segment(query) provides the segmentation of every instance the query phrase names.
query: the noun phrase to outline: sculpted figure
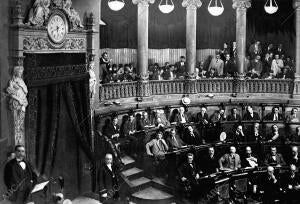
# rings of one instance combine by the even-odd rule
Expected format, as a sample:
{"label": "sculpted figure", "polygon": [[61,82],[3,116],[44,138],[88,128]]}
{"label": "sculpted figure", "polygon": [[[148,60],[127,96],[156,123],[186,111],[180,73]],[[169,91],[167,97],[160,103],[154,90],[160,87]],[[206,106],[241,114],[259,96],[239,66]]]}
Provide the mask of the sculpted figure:
{"label": "sculpted figure", "polygon": [[30,9],[28,22],[27,24],[36,26],[40,26],[44,25],[45,22],[49,15],[49,12],[50,0],[35,0],[35,1],[32,8]]}
{"label": "sculpted figure", "polygon": [[63,3],[63,8],[65,12],[66,12],[68,16],[72,26],[70,26],[74,29],[81,28],[83,28],[83,26],[80,19],[79,14],[74,10],[76,9],[72,8],[72,1],[70,0],[64,0]]}

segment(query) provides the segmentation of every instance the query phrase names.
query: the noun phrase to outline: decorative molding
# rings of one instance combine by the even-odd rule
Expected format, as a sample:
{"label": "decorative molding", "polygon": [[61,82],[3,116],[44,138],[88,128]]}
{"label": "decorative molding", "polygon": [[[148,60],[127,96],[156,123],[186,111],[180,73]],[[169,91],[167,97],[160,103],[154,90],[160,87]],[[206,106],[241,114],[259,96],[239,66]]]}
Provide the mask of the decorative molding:
{"label": "decorative molding", "polygon": [[201,0],[183,0],[182,5],[182,6],[187,8],[187,9],[189,8],[196,9],[201,7],[202,5],[202,4]]}
{"label": "decorative molding", "polygon": [[299,10],[300,8],[300,0],[294,0],[293,3],[293,8],[297,10]]}
{"label": "decorative molding", "polygon": [[39,80],[43,80],[48,79],[46,80],[53,79],[54,79],[63,77],[70,78],[70,76],[74,76],[75,77],[79,75],[87,74],[87,68],[85,64],[81,65],[73,65],[63,66],[43,67],[27,68],[26,71],[26,79],[31,82]]}
{"label": "decorative molding", "polygon": [[251,7],[251,0],[233,0],[233,6],[232,4],[233,9],[247,9]]}
{"label": "decorative molding", "polygon": [[63,50],[85,50],[86,48],[86,39],[84,38],[67,38],[59,48],[57,48],[51,43],[47,37],[25,37],[23,41],[23,47],[24,51],[33,51],[52,50],[60,49]]}
{"label": "decorative molding", "polygon": [[141,5],[146,6],[147,6],[151,3],[152,4],[156,1],[154,0],[132,0],[133,4]]}
{"label": "decorative molding", "polygon": [[21,0],[16,0],[15,7],[13,9],[13,24],[18,25],[22,25],[23,23],[22,8]]}

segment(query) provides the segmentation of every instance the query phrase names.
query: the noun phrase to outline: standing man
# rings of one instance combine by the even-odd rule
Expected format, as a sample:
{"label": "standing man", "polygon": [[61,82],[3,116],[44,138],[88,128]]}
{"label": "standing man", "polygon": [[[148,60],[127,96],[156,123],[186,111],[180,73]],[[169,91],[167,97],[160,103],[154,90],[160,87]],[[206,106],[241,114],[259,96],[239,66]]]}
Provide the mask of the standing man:
{"label": "standing man", "polygon": [[113,60],[109,59],[108,54],[107,52],[103,52],[101,57],[100,60],[100,73],[102,73],[102,80],[106,79],[106,78],[109,73],[109,67],[111,67],[111,61]]}
{"label": "standing man", "polygon": [[33,172],[33,169],[30,163],[26,160],[25,147],[22,145],[18,145],[15,147],[15,151],[16,157],[8,162],[5,167],[4,172],[4,180],[8,190],[9,194],[9,200],[17,204],[22,204],[27,201],[27,199],[32,189],[36,183],[37,179],[37,175]]}
{"label": "standing man", "polygon": [[223,76],[224,66],[224,61],[220,58],[220,54],[218,53],[217,53],[215,58],[211,60],[211,62],[209,66],[209,70],[208,68],[209,72],[211,69],[215,69],[217,71],[217,75],[220,77],[221,76]]}
{"label": "standing man", "polygon": [[180,79],[183,79],[186,73],[186,60],[185,56],[181,56],[180,59],[180,61],[175,63],[175,67],[177,68],[176,73],[176,77]]}
{"label": "standing man", "polygon": [[113,163],[113,158],[112,154],[108,153],[105,156],[105,163],[101,168],[98,173],[100,196],[101,196],[101,200],[105,203],[114,203],[115,199],[119,198],[119,185],[117,175],[117,169],[115,165]]}

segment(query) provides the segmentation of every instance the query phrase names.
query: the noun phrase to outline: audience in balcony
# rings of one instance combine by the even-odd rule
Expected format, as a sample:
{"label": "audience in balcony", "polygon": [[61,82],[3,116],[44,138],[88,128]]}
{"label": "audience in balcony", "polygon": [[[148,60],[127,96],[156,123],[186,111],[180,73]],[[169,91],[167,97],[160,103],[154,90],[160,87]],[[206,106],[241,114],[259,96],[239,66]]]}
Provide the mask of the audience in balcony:
{"label": "audience in balcony", "polygon": [[272,108],[272,112],[268,113],[264,118],[264,120],[275,121],[282,121],[283,119],[283,115],[279,112],[279,108],[280,107],[276,106]]}
{"label": "audience in balcony", "polygon": [[261,46],[260,41],[255,41],[254,43],[250,45],[249,50],[249,54],[251,59],[254,59],[257,55],[261,55],[262,54],[262,50]]}
{"label": "audience in balcony", "polygon": [[236,64],[234,62],[230,57],[230,54],[228,53],[226,53],[224,61],[224,77],[233,77],[235,72],[237,72],[236,68]]}
{"label": "audience in balcony", "polygon": [[275,54],[275,57],[272,62],[271,67],[271,76],[272,78],[276,78],[276,77],[280,72],[281,74],[281,69],[284,67],[283,60],[279,58],[279,54]]}
{"label": "audience in balcony", "polygon": [[263,70],[263,66],[262,64],[260,55],[256,55],[254,59],[250,61],[250,66],[248,71],[247,76],[251,78],[258,78],[260,77]]}
{"label": "audience in balcony", "polygon": [[246,112],[243,117],[243,120],[253,121],[258,120],[260,120],[260,117],[258,113],[253,111],[253,107],[251,106],[247,106],[246,108]]}
{"label": "audience in balcony", "polygon": [[236,63],[237,51],[236,42],[234,42],[236,41],[232,42],[232,47],[230,49],[230,54],[231,58],[235,61],[233,62]]}
{"label": "audience in balcony", "polygon": [[273,166],[280,167],[286,165],[286,164],[283,158],[282,154],[278,153],[277,152],[277,148],[274,146],[273,145],[270,149],[270,153],[266,155],[264,162],[265,165],[268,166]]}

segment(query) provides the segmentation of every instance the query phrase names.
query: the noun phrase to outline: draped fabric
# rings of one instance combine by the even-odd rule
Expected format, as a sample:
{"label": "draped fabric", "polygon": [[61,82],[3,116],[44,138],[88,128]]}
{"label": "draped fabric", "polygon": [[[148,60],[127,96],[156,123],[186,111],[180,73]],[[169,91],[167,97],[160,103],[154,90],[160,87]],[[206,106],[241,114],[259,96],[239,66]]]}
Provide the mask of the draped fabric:
{"label": "draped fabric", "polygon": [[[69,185],[73,188],[69,194],[75,193],[79,189],[80,181],[80,158],[86,158],[90,161],[94,161],[94,154],[91,148],[92,144],[90,124],[89,95],[88,77],[82,80],[67,82],[40,87],[32,88],[38,90],[38,101],[36,121],[36,136],[35,147],[29,147],[30,150],[35,149],[36,167],[39,172],[47,177],[64,176],[67,181],[73,184]],[[80,156],[82,150],[85,156]],[[73,177],[77,177],[76,181]]]}
{"label": "draped fabric", "polygon": [[[276,44],[281,42],[286,46],[285,50],[294,49],[293,43],[295,35],[294,21],[294,17],[292,5],[293,0],[276,0],[279,6],[278,12],[272,15],[265,13],[264,8],[265,0],[252,0],[252,7],[247,10],[247,41],[249,45],[255,39],[268,43],[272,42]],[[149,49],[179,48],[186,48],[186,8],[182,7],[182,0],[174,1],[175,9],[169,14],[164,14],[158,10],[158,6],[161,0],[159,0],[154,3],[149,5]],[[106,1],[102,1],[101,8],[101,18],[107,24],[104,26],[100,26],[100,48],[137,48],[137,6],[133,4],[131,0],[125,0],[125,5],[123,9],[116,12],[109,9]],[[197,9],[197,49],[211,49],[222,48],[224,41],[228,43],[235,41],[236,33],[235,25],[236,19],[235,11],[232,7],[232,0],[222,0],[225,9],[223,14],[217,17],[213,17],[208,13],[207,8],[209,0],[203,0],[201,7]]]}

